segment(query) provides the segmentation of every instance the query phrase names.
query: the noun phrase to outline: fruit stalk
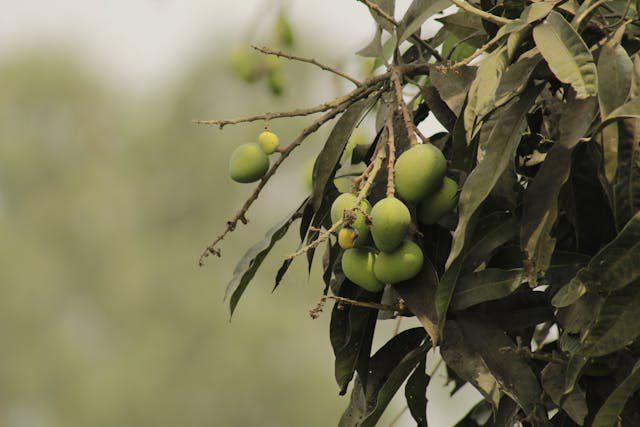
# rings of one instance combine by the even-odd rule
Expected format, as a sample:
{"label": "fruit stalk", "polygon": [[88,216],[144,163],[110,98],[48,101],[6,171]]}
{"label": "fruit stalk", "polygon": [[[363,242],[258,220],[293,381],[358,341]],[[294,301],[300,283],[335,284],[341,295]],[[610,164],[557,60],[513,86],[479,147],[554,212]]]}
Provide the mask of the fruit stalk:
{"label": "fruit stalk", "polygon": [[392,116],[387,117],[387,124],[386,124],[388,135],[388,146],[389,154],[387,164],[387,188],[386,193],[387,197],[394,197],[395,193],[394,175],[395,153],[395,139],[393,125]]}

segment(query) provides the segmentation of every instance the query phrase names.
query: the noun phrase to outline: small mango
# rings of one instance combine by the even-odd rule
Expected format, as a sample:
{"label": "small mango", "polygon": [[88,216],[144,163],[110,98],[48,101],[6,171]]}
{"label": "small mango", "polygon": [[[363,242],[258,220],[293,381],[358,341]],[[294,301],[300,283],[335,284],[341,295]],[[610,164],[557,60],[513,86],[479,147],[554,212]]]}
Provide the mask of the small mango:
{"label": "small mango", "polygon": [[406,239],[403,244],[395,251],[390,253],[381,252],[375,259],[374,272],[377,279],[384,283],[391,284],[395,284],[413,278],[421,271],[424,260],[422,251],[417,244]]}
{"label": "small mango", "polygon": [[231,155],[229,163],[229,172],[232,179],[237,182],[242,183],[248,183],[256,181],[262,178],[266,173],[269,167],[269,160],[267,156],[258,144],[254,143],[246,143],[238,147]]}
{"label": "small mango", "polygon": [[404,240],[406,236],[408,228],[411,222],[411,216],[409,210],[403,202],[394,197],[388,197],[381,200],[375,204],[371,212],[372,221],[371,232],[376,247],[383,252],[392,252],[400,246]]}
{"label": "small mango", "polygon": [[384,288],[384,284],[375,277],[374,270],[374,265],[376,261],[376,254],[370,251],[362,249],[347,249],[342,256],[342,269],[347,279],[366,290],[373,292],[381,292]]}
{"label": "small mango", "polygon": [[439,149],[432,144],[419,144],[409,149],[400,155],[396,162],[394,167],[395,173],[395,184],[397,193],[400,198],[406,201],[413,202],[418,202],[435,191],[441,186],[446,170],[447,165],[445,157]]}

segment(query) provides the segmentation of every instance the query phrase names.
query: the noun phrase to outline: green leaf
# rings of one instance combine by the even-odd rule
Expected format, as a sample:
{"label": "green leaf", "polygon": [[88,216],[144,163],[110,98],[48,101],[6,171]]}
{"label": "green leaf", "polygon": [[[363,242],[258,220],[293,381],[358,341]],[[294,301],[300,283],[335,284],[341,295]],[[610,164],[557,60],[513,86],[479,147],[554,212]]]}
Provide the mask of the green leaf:
{"label": "green leaf", "polygon": [[623,119],[640,118],[640,98],[635,98],[637,99],[633,99],[612,111],[607,117],[603,119],[600,125],[598,130],[603,128],[608,124],[614,121]]}
{"label": "green leaf", "polygon": [[[377,316],[377,310],[355,306],[349,306],[345,307],[335,304],[332,311],[330,327],[330,339],[335,357],[335,378],[340,390],[341,395],[346,393],[348,385],[351,381],[358,366],[368,362]],[[347,281],[343,285],[340,293],[346,297],[368,302],[378,302],[379,296],[367,292]]]}
{"label": "green leaf", "polygon": [[277,241],[284,237],[292,223],[299,219],[302,215],[308,200],[305,200],[302,205],[291,214],[269,230],[263,239],[251,247],[239,261],[234,270],[233,276],[226,289],[225,295],[225,299],[229,298],[230,311],[231,317],[239,301],[260,266]]}
{"label": "green leaf", "polygon": [[[370,2],[380,7],[383,12],[392,17],[394,16],[395,8],[395,0],[370,0]],[[370,13],[379,26],[384,29],[390,32],[394,30],[394,26],[389,21],[384,18],[379,14],[373,10],[369,9]]]}
{"label": "green leaf", "polygon": [[317,157],[313,170],[313,190],[311,198],[315,212],[319,209],[327,186],[335,174],[340,159],[354,128],[362,116],[371,106],[375,102],[375,98],[369,98],[357,102],[351,105],[339,119],[332,130],[323,148]]}
{"label": "green leaf", "polygon": [[447,322],[443,341],[440,347],[440,351],[447,367],[451,369],[461,378],[474,386],[492,406],[495,412],[497,410],[500,400],[500,389],[497,379],[489,369],[479,353],[470,344],[463,334],[462,330],[457,321],[454,320]]}
{"label": "green leaf", "polygon": [[433,65],[430,68],[430,82],[437,90],[443,100],[455,115],[459,116],[463,106],[470,86],[475,77],[476,71],[476,67],[470,67],[466,66],[456,70],[452,70]]}
{"label": "green leaf", "polygon": [[413,328],[400,333],[387,342],[370,360],[368,366],[368,376],[365,383],[359,375],[354,384],[350,404],[338,423],[340,427],[368,427],[375,426],[383,412],[397,391],[408,376],[415,368],[431,346],[429,342],[423,342],[426,334],[422,328]]}
{"label": "green leaf", "polygon": [[450,33],[455,35],[458,39],[463,40],[467,43],[477,48],[481,47],[486,36],[486,33],[482,24],[482,20],[478,16],[461,11],[436,20],[443,24],[445,29]]}
{"label": "green leaf", "polygon": [[621,414],[627,401],[640,385],[640,362],[637,362],[629,374],[609,396],[605,402],[600,408],[593,421],[592,427],[612,427],[617,424],[619,415]]}
{"label": "green leaf", "polygon": [[579,99],[587,98],[596,95],[598,82],[596,68],[592,55],[584,41],[569,23],[557,12],[552,11],[545,20],[534,28],[533,35],[536,45],[552,71],[561,82],[571,84]]}
{"label": "green leaf", "polygon": [[583,339],[583,344],[580,350],[581,354],[593,357],[603,356],[619,350],[632,343],[640,334],[640,281],[623,289],[609,294],[602,303],[593,323],[588,329]]}
{"label": "green leaf", "polygon": [[640,138],[640,120],[636,119],[627,119],[618,123],[618,152],[617,173],[613,184],[614,204],[614,210],[617,228],[621,229],[634,214],[640,210],[640,146],[637,142]]}
{"label": "green leaf", "polygon": [[462,187],[459,203],[459,220],[458,225],[454,233],[452,250],[446,265],[451,266],[455,259],[459,257],[468,241],[467,229],[476,212],[498,181],[501,175],[513,163],[516,147],[526,126],[525,115],[542,88],[538,86],[526,91],[520,99],[514,102],[503,111],[488,138],[487,147],[487,154],[471,173]]}
{"label": "green leaf", "polygon": [[433,265],[429,259],[425,258],[422,270],[419,275],[407,281],[394,285],[394,289],[405,302],[411,311],[420,322],[429,335],[435,346],[439,341],[438,324],[435,303],[435,296],[438,285],[438,276]]}
{"label": "green leaf", "polygon": [[520,94],[526,88],[532,74],[538,64],[542,58],[535,48],[522,54],[518,60],[506,69],[501,78],[500,82],[496,91],[494,104],[497,107],[505,104],[515,96]]}
{"label": "green leaf", "polygon": [[500,212],[496,212],[481,221],[477,228],[482,229],[483,222],[488,225],[485,232],[476,231],[462,254],[454,260],[444,273],[436,292],[436,303],[437,317],[439,321],[439,332],[443,331],[447,312],[461,273],[465,270],[472,271],[481,263],[487,260],[491,253],[498,247],[506,243],[516,235],[518,227],[517,221],[513,218]]}
{"label": "green leaf", "polygon": [[451,4],[451,0],[413,0],[404,16],[399,23],[397,31],[399,36],[398,43],[399,44],[409,38],[414,32],[420,28],[427,19],[449,7]]}
{"label": "green leaf", "polygon": [[536,276],[545,272],[555,245],[555,241],[550,235],[551,230],[555,223],[558,215],[558,198],[562,188],[568,180],[571,169],[571,156],[574,148],[589,129],[595,108],[594,98],[585,100],[571,100],[564,106],[559,125],[559,138],[547,156],[534,180],[527,189],[525,196],[525,201],[521,232],[521,244],[529,259],[533,261],[533,275],[530,279],[535,280]]}
{"label": "green leaf", "polygon": [[637,212],[631,219],[615,239],[600,250],[591,260],[587,266],[580,270],[570,283],[560,290],[554,297],[552,301],[556,307],[568,306],[588,291],[609,292],[625,287],[640,277],[640,212]]}
{"label": "green leaf", "polygon": [[[613,37],[602,47],[597,67],[600,78],[598,84],[598,94],[601,116],[605,117],[611,112],[625,103],[630,93],[633,72],[633,63],[620,42],[625,29],[624,24],[615,32]],[[604,164],[604,173],[608,182],[612,182],[615,176],[618,160],[618,127],[612,124],[602,129],[602,140]]]}
{"label": "green leaf", "polygon": [[481,63],[469,90],[467,105],[464,111],[464,122],[468,140],[472,139],[476,132],[477,121],[482,119],[489,111],[494,108],[495,96],[503,73],[508,63],[508,59],[506,48],[502,47],[489,54]]}
{"label": "green leaf", "polygon": [[426,412],[427,408],[427,398],[426,393],[430,378],[426,372],[426,355],[425,355],[407,381],[405,388],[405,396],[409,410],[417,424],[417,427],[427,427],[427,416]]}
{"label": "green leaf", "polygon": [[583,425],[586,416],[588,412],[586,401],[586,393],[576,386],[567,396],[564,395],[565,371],[564,365],[557,363],[551,362],[541,371],[541,382],[544,390],[555,404],[559,406],[570,416],[573,421],[579,425]]}
{"label": "green leaf", "polygon": [[523,10],[521,17],[501,27],[496,36],[502,37],[517,32],[519,32],[525,29],[531,24],[544,18],[550,13],[558,2],[552,1],[546,1],[542,2],[537,2],[532,4]]}
{"label": "green leaf", "polygon": [[510,294],[520,287],[522,283],[523,273],[523,269],[507,270],[496,269],[490,268],[461,277],[455,289],[451,304],[451,308],[455,310],[462,310],[471,306],[484,302],[502,298]]}

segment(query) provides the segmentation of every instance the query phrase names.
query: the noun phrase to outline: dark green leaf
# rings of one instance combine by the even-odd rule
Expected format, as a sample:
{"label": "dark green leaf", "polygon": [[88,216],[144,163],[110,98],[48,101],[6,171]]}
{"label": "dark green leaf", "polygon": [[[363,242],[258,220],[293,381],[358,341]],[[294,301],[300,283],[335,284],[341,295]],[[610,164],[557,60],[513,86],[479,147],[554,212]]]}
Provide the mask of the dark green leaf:
{"label": "dark green leaf", "polygon": [[515,96],[520,94],[526,87],[529,81],[530,77],[537,65],[542,60],[541,55],[533,49],[521,55],[518,61],[508,67],[503,74],[496,92],[495,99],[495,106],[500,106],[505,104]]}
{"label": "dark green leaf", "polygon": [[467,43],[477,48],[481,47],[486,36],[482,23],[482,20],[478,16],[461,11],[436,20],[443,24],[445,29],[456,36],[460,40],[466,40]]}
{"label": "dark green leaf", "polygon": [[542,370],[541,377],[542,387],[556,405],[558,405],[578,424],[582,426],[588,411],[585,392],[576,386],[567,396],[564,396],[565,373],[565,369],[564,365],[551,362]]}
{"label": "dark green leaf", "polygon": [[560,13],[552,11],[543,22],[534,28],[533,35],[536,45],[552,71],[560,81],[572,85],[579,99],[583,99],[597,94],[597,73],[592,54],[584,41],[571,25],[564,19]]}
{"label": "dark green leaf", "polygon": [[616,177],[613,184],[613,188],[616,223],[618,229],[621,229],[634,214],[640,210],[640,144],[637,143],[640,139],[640,120],[636,119],[627,119],[618,123],[618,157]]}
{"label": "dark green leaf", "polygon": [[605,117],[599,127],[600,129],[608,124],[614,121],[623,119],[640,118],[640,98],[635,98],[637,99],[633,99],[612,111],[606,118]]}
{"label": "dark green leaf", "polygon": [[439,338],[437,316],[434,302],[435,298],[436,290],[438,286],[438,277],[434,267],[429,259],[425,257],[423,268],[419,275],[407,281],[394,285],[395,290],[405,302],[411,311],[421,323],[429,335],[434,345],[438,344]]}
{"label": "dark green leaf", "polygon": [[612,427],[617,424],[618,418],[630,396],[637,390],[640,385],[640,362],[637,362],[629,374],[609,396],[596,415],[593,422],[592,427]]}
{"label": "dark green leaf", "polygon": [[399,23],[397,31],[399,36],[398,43],[400,43],[409,38],[414,32],[420,28],[425,21],[435,14],[442,11],[451,5],[450,0],[413,0],[404,16]]}
{"label": "dark green leaf", "polygon": [[321,203],[328,183],[332,180],[343,152],[354,128],[362,116],[371,106],[376,98],[369,98],[357,102],[351,105],[339,119],[332,130],[323,148],[319,154],[314,165],[313,172],[313,192],[311,198],[315,212],[319,209]]}
{"label": "dark green leaf", "polygon": [[628,223],[616,238],[597,253],[592,259],[587,266],[580,270],[571,282],[563,288],[554,296],[553,303],[556,307],[563,307],[572,303],[589,290],[603,292],[608,292],[623,288],[640,277],[640,211]]}
{"label": "dark green leaf", "polygon": [[542,2],[536,2],[525,8],[520,18],[513,21],[501,27],[496,36],[504,36],[524,30],[531,24],[546,17],[557,3],[558,2],[547,1]]}
{"label": "dark green leaf", "polygon": [[241,297],[254,276],[256,272],[276,242],[285,236],[290,226],[293,222],[301,217],[308,200],[305,200],[301,206],[275,226],[268,231],[263,239],[250,248],[240,260],[234,270],[233,276],[226,289],[225,295],[225,299],[229,298],[230,312],[232,315]]}
{"label": "dark green leaf", "polygon": [[588,100],[572,100],[565,105],[558,127],[560,136],[547,156],[540,170],[526,192],[521,234],[521,244],[527,255],[533,262],[533,281],[538,273],[545,273],[556,241],[549,235],[555,223],[558,215],[558,198],[561,190],[569,177],[571,169],[571,155],[574,148],[587,131],[591,123],[588,117],[592,117],[595,109],[595,102],[592,98]]}
{"label": "dark green leaf", "polygon": [[455,71],[433,65],[430,69],[430,75],[431,83],[438,91],[443,100],[455,115],[459,116],[463,106],[470,86],[475,77],[476,71],[476,67],[470,67],[466,66],[456,70]]}
{"label": "dark green leaf", "polygon": [[523,269],[508,270],[494,269],[487,269],[472,273],[461,277],[459,282],[456,287],[451,304],[451,308],[455,310],[461,310],[480,303],[502,298],[510,294],[521,286],[523,274]]}
{"label": "dark green leaf", "polygon": [[[493,224],[485,228],[486,232],[476,232],[464,252],[457,258],[453,262],[446,271],[441,280],[436,293],[436,308],[439,321],[439,331],[442,333],[448,308],[453,295],[460,275],[464,270],[473,271],[478,264],[487,260],[491,253],[498,247],[506,243],[516,235],[518,225],[516,220],[503,213],[495,213],[483,219],[478,228],[484,224]],[[500,220],[500,224],[495,224],[494,220]]]}
{"label": "dark green leaf", "polygon": [[359,426],[357,427],[375,426],[383,412],[401,385],[415,368],[431,346],[428,342],[423,342],[426,334],[422,328],[414,328],[402,332],[395,336],[380,349],[370,360],[368,366],[368,376],[365,383],[359,376],[355,381],[350,404],[341,418],[339,426],[344,427]]}
{"label": "dark green leaf", "polygon": [[427,398],[426,393],[430,378],[426,373],[426,355],[425,355],[407,381],[405,388],[405,396],[409,410],[417,424],[417,427],[427,427],[427,418],[426,414],[427,404]]}
{"label": "dark green leaf", "polygon": [[602,356],[619,350],[632,343],[640,334],[640,282],[637,282],[621,290],[610,293],[603,301],[596,315],[593,323],[588,329],[583,339],[583,344],[580,350],[581,354],[594,357]]}

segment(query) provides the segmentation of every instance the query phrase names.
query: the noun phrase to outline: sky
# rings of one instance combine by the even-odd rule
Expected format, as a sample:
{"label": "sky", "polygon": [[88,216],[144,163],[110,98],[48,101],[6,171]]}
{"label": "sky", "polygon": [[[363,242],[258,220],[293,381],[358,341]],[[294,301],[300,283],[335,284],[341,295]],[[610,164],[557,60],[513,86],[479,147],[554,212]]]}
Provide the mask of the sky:
{"label": "sky", "polygon": [[[254,0],[62,0],[47,3],[40,0],[23,0],[19,2],[4,0],[0,17],[0,58],[27,47],[43,47],[65,45],[77,50],[102,77],[138,90],[146,91],[179,75],[185,63],[204,50],[217,50],[243,39],[250,23],[258,21],[258,32],[262,23],[253,17],[264,15],[266,19],[275,19],[275,12],[284,4],[297,28],[308,37],[313,34],[332,48],[338,57],[351,55],[368,41],[373,33],[373,24],[365,6],[355,0],[290,0],[286,1]],[[407,7],[408,1],[398,1],[399,11]]]}

